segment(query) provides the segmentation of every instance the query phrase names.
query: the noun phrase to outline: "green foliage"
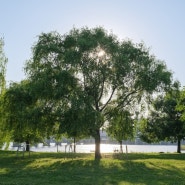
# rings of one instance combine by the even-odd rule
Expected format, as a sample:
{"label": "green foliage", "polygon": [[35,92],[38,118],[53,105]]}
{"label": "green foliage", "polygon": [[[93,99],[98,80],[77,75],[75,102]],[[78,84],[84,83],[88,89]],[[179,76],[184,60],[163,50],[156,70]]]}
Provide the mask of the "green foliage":
{"label": "green foliage", "polygon": [[[4,42],[2,38],[0,38],[0,118],[3,116],[1,112],[2,107],[1,100],[2,102],[2,97],[6,87],[6,82],[5,78],[6,74],[6,65],[8,60],[7,59],[5,56],[3,48],[4,46]],[[4,143],[5,142],[9,141],[9,135],[8,133],[3,131],[3,126],[4,128],[3,122],[1,122],[1,118],[0,121],[0,149]]]}
{"label": "green foliage", "polygon": [[141,125],[140,132],[141,130],[141,134],[140,136],[144,141],[149,142],[157,142],[165,140],[169,141],[174,142],[180,141],[185,138],[185,122],[180,119],[182,114],[182,111],[177,110],[177,106],[180,101],[180,92],[179,85],[176,81],[171,88],[165,95],[166,96],[158,96],[154,103],[153,104],[153,109],[149,118],[147,119],[141,120],[140,125]]}
{"label": "green foliage", "polygon": [[[10,84],[10,86],[5,92],[2,98],[1,119],[2,124],[3,123],[4,127],[3,132],[9,132],[10,134],[11,141],[19,142],[23,142],[27,141],[31,143],[32,142],[36,142],[40,141],[45,132],[44,131],[44,127],[43,129],[41,126],[40,113],[39,106],[37,106],[37,103],[34,98],[28,81],[23,81],[19,83],[14,83]],[[42,128],[42,132],[41,134],[41,132],[41,127]]]}
{"label": "green foliage", "polygon": [[185,121],[185,86],[180,93],[180,98],[178,102],[178,104],[176,108],[177,110],[182,112],[180,119],[183,121]]}
{"label": "green foliage", "polygon": [[133,137],[134,125],[134,121],[131,115],[128,111],[119,110],[113,109],[115,110],[111,110],[108,114],[108,121],[109,123],[106,129],[106,131],[110,137],[114,138],[119,142],[121,142],[123,140],[132,139]]}
{"label": "green foliage", "polygon": [[100,157],[99,144],[100,146],[100,136],[99,129],[104,126],[106,110],[109,104],[114,105],[114,108],[121,109],[132,107],[133,103],[138,102],[147,95],[157,91],[164,91],[171,82],[171,73],[166,68],[165,64],[149,54],[149,50],[144,47],[144,44],[134,44],[130,41],[119,41],[115,35],[109,33],[101,27],[90,29],[85,27],[80,29],[73,29],[68,33],[62,36],[55,32],[40,35],[38,41],[33,48],[33,59],[27,62],[25,69],[29,79],[34,85],[34,91],[38,101],[45,105],[44,109],[47,113],[48,124],[59,123],[61,132],[73,133],[87,133],[91,135],[95,138],[96,148],[95,156]]}
{"label": "green foliage", "polygon": [[71,97],[71,105],[69,109],[65,111],[64,115],[63,113],[63,118],[60,123],[59,133],[66,133],[69,138],[74,138],[79,139],[89,135],[90,134],[88,130],[87,129],[87,125],[89,121],[88,119],[90,116],[92,117],[95,115],[89,115],[93,113],[92,112],[90,105],[88,108],[88,104],[86,104],[82,98],[73,97],[72,99]]}
{"label": "green foliage", "polygon": [[6,85],[5,74],[6,76],[6,65],[8,60],[7,59],[5,56],[3,48],[4,46],[4,42],[2,38],[0,38],[0,94],[2,94],[5,89]]}

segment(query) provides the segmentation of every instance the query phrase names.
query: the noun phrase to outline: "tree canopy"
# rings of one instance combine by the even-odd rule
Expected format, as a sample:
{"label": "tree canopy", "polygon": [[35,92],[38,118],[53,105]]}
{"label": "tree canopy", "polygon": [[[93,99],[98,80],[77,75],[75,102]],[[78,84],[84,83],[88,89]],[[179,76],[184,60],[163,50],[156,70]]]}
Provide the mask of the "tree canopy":
{"label": "tree canopy", "polygon": [[180,96],[181,92],[180,90],[179,83],[175,82],[171,88],[165,95],[166,96],[158,96],[156,100],[154,101],[153,106],[153,110],[152,110],[150,115],[148,118],[141,121],[141,130],[140,137],[145,141],[150,143],[153,142],[157,142],[166,140],[169,141],[173,142],[177,142],[177,152],[179,153],[181,152],[180,145],[181,140],[185,138],[185,121],[184,121],[180,119],[182,115],[182,111],[177,110],[177,107],[180,101]]}
{"label": "tree canopy", "polygon": [[185,86],[180,93],[180,98],[178,102],[177,109],[178,111],[182,111],[180,112],[182,113],[180,119],[182,120],[180,121],[185,121]]}
{"label": "tree canopy", "polygon": [[[66,124],[74,123],[76,122],[65,122],[66,111],[75,108],[72,104],[72,99],[76,98],[82,105],[79,112],[80,116],[73,116],[78,119],[78,127],[86,130],[89,134],[95,138],[95,159],[101,158],[100,149],[100,128],[105,124],[105,115],[107,107],[110,104],[118,109],[125,109],[133,104],[133,102],[139,102],[140,99],[156,91],[164,91],[171,82],[171,72],[168,71],[165,64],[151,55],[142,43],[135,44],[130,41],[121,41],[114,35],[99,27],[91,29],[85,27],[80,29],[73,29],[68,33],[62,36],[55,32],[46,34],[44,33],[39,36],[38,41],[33,48],[33,58],[27,62],[26,67],[27,76],[30,81],[34,82],[36,91],[39,99],[46,102],[44,103],[53,109],[49,112],[54,115],[53,119],[59,121],[61,127],[66,127]],[[86,115],[82,118],[87,121],[81,121],[81,115]]]}
{"label": "tree canopy", "polygon": [[8,60],[5,56],[3,48],[4,46],[4,42],[2,38],[0,38],[0,94],[2,93],[6,86],[6,79],[5,81],[6,73],[6,65]]}
{"label": "tree canopy", "polygon": [[52,134],[51,129],[47,123],[46,125],[46,116],[44,116],[46,113],[41,103],[37,101],[32,90],[32,87],[29,81],[24,80],[19,83],[11,83],[1,98],[1,124],[2,122],[4,132],[8,132],[11,140],[12,141],[20,143],[26,142],[27,146],[26,150],[29,150],[29,147],[31,143],[38,142],[47,137],[47,133]]}

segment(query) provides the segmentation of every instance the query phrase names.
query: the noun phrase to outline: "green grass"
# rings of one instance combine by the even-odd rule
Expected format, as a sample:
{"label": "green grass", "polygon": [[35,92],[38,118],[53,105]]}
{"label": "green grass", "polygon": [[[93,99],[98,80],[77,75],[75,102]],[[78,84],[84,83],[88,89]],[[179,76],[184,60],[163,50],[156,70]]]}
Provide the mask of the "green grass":
{"label": "green grass", "polygon": [[16,156],[16,152],[8,151],[0,151],[0,185],[185,185],[185,154],[157,153],[144,154],[138,153],[131,153],[126,156],[125,155],[109,155],[105,156],[99,161],[94,161],[94,154],[76,154],[54,153],[31,153],[30,157],[26,153],[23,159],[22,155]]}

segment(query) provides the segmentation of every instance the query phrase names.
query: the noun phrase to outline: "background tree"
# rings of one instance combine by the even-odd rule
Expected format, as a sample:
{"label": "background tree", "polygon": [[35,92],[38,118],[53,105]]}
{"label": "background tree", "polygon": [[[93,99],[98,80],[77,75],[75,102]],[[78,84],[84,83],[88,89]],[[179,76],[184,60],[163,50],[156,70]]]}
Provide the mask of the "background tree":
{"label": "background tree", "polygon": [[181,140],[185,138],[185,122],[179,119],[181,118],[182,112],[176,109],[177,106],[180,99],[180,94],[179,83],[177,82],[176,81],[170,91],[167,92],[165,96],[158,96],[153,105],[154,108],[149,118],[141,121],[141,130],[140,137],[145,141],[150,143],[153,142],[157,142],[165,140],[173,142],[177,142],[177,152],[180,153],[181,151]]}
{"label": "background tree", "polygon": [[178,110],[182,112],[181,119],[183,121],[185,121],[185,86],[180,93],[180,101],[178,102],[177,109]]}
{"label": "background tree", "polygon": [[133,119],[131,114],[127,111],[123,110],[110,110],[112,111],[108,113],[108,121],[109,123],[106,129],[107,134],[111,137],[116,139],[119,142],[120,146],[120,152],[123,152],[122,144],[122,140],[133,139],[134,133],[134,119]]}
{"label": "background tree", "polygon": [[[27,63],[26,69],[29,79],[38,82],[39,92],[44,91],[41,96],[46,100],[51,100],[50,105],[55,98],[55,94],[59,95],[57,101],[62,103],[63,105],[66,100],[67,109],[71,107],[70,98],[74,91],[76,92],[76,86],[80,91],[80,97],[87,105],[88,110],[83,110],[88,113],[87,123],[83,122],[88,133],[95,138],[95,159],[101,159],[100,146],[100,129],[104,124],[106,109],[112,101],[116,102],[115,107],[122,109],[126,106],[130,105],[135,101],[139,101],[142,96],[155,91],[162,91],[171,81],[171,73],[166,68],[165,64],[155,59],[155,57],[150,55],[148,50],[141,44],[136,45],[129,41],[120,42],[113,34],[109,34],[102,28],[98,27],[93,29],[84,28],[80,29],[74,29],[62,37],[58,33],[41,34],[38,41],[33,48],[33,60]],[[65,92],[66,99],[64,99],[63,92]],[[65,108],[58,107],[61,110],[65,110]],[[63,77],[63,74],[67,74],[68,76]],[[52,96],[47,96],[47,92]],[[79,126],[85,127],[81,123]],[[50,91],[52,88],[52,94]]]}
{"label": "background tree", "polygon": [[5,56],[3,48],[4,46],[4,42],[2,38],[0,38],[0,94],[2,94],[5,89],[6,85],[6,78],[5,80],[6,74],[6,65],[8,60]]}
{"label": "background tree", "polygon": [[89,109],[88,110],[87,104],[84,103],[82,98],[73,97],[71,100],[71,107],[64,113],[63,118],[60,125],[60,133],[64,133],[66,134],[68,138],[73,138],[74,150],[75,153],[76,151],[76,141],[77,141],[88,136],[89,136],[89,132],[86,129],[86,122],[88,122],[89,114],[93,111]]}
{"label": "background tree", "polygon": [[[0,38],[0,102],[1,100],[6,87],[6,65],[8,60],[5,56],[3,48],[4,46],[4,42],[2,38]],[[0,103],[0,147],[2,146],[5,141],[9,138],[8,135],[10,134],[6,133],[8,132],[2,131],[3,126],[1,120],[3,119],[1,119],[3,115],[1,113],[1,109],[2,107]]]}
{"label": "background tree", "polygon": [[19,83],[13,83],[9,85],[11,86],[7,89],[2,98],[2,107],[1,112],[3,116],[2,117],[2,121],[4,126],[3,128],[10,133],[11,138],[11,142],[12,141],[20,143],[26,142],[26,151],[29,151],[30,144],[34,142],[40,142],[44,137],[45,139],[47,130],[50,130],[47,125],[42,124],[45,123],[44,116],[40,116],[43,114],[43,110],[40,105],[35,99],[32,92],[31,87],[28,81],[23,81]]}

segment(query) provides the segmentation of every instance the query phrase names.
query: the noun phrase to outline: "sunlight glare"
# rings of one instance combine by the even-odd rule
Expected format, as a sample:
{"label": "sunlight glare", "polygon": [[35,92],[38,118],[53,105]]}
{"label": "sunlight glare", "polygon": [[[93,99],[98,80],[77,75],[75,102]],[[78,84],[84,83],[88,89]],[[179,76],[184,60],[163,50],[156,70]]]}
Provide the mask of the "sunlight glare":
{"label": "sunlight glare", "polygon": [[98,57],[103,57],[105,55],[105,51],[104,50],[100,50],[98,53]]}

